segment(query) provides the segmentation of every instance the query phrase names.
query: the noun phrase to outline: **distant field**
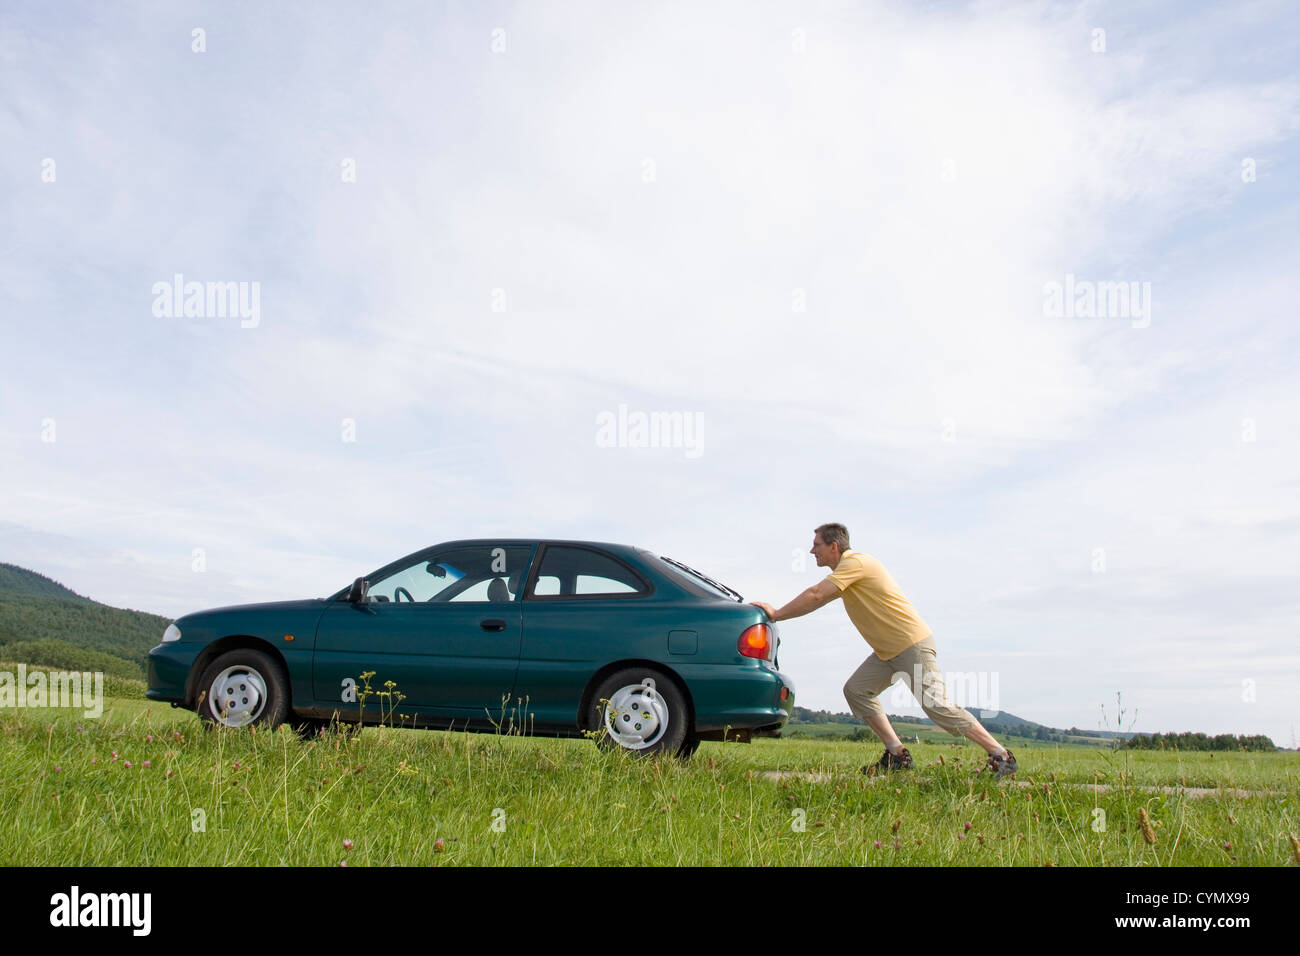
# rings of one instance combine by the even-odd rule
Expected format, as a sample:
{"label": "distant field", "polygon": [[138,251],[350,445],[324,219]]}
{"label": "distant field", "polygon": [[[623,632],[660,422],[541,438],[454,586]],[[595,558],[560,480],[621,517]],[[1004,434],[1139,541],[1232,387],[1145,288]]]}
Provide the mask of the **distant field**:
{"label": "distant field", "polygon": [[[1017,745],[1023,787],[971,774],[983,753],[971,744],[911,744],[916,770],[868,779],[857,768],[879,757],[880,744],[765,739],[749,745],[705,743],[692,761],[644,760],[600,752],[591,742],[369,728],[357,738],[333,735],[305,744],[285,728],[273,735],[203,730],[194,715],[143,701],[110,700],[100,721],[52,710],[0,710],[0,859],[11,865],[353,865],[500,864],[971,865],[1297,865],[1300,756],[1287,753],[1135,753]],[[1277,792],[1246,797],[1151,794],[1136,786],[1179,785]],[[1095,782],[1114,786],[1107,793],[1063,785]],[[1143,838],[1139,817],[1145,807],[1154,844]],[[771,781],[767,771],[818,774]]]}
{"label": "distant field", "polygon": [[[103,686],[106,708],[110,698],[137,699],[143,703],[146,699],[147,684],[142,680],[120,677],[112,673],[104,673]],[[27,666],[29,670],[42,670],[47,672],[56,668],[62,671],[89,671],[93,673],[98,668],[69,665],[24,659],[18,661],[0,659],[0,670],[13,674],[18,673],[19,662]],[[0,658],[9,647],[0,647]]]}

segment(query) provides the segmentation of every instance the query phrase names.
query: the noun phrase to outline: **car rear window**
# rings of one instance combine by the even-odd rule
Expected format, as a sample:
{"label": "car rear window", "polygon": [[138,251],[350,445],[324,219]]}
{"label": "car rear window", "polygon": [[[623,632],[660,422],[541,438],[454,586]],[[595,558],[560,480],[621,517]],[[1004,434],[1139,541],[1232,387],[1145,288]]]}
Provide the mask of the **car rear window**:
{"label": "car rear window", "polygon": [[714,597],[740,602],[744,600],[741,595],[698,571],[674,559],[663,556],[654,556],[652,552],[642,552],[657,559],[659,569],[673,579],[701,596]]}

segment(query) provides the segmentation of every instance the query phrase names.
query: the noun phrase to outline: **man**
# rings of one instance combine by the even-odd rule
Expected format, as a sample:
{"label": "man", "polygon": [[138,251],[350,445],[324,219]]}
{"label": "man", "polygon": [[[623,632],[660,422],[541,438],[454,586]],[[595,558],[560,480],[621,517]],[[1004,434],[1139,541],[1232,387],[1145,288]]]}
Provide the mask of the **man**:
{"label": "man", "polygon": [[[829,523],[816,527],[811,550],[819,567],[832,567],[834,572],[778,610],[763,602],[754,601],[774,622],[802,616],[842,596],[849,618],[874,651],[848,680],[843,691],[853,713],[868,724],[887,747],[876,767],[877,773],[912,767],[912,758],[895,733],[877,698],[889,685],[894,673],[902,673],[911,691],[917,696],[926,715],[937,725],[955,736],[966,736],[984,748],[989,756],[985,768],[1002,777],[1019,770],[1014,754],[1000,745],[969,712],[950,703],[937,665],[935,644],[930,630],[880,562],[866,553],[850,550],[848,532],[843,524]],[[915,684],[919,680],[923,690],[918,694]]]}

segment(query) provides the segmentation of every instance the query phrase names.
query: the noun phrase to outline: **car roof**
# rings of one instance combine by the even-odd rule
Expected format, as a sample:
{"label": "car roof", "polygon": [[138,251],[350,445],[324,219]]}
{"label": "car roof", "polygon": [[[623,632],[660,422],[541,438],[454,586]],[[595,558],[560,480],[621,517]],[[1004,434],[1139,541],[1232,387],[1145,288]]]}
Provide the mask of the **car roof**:
{"label": "car roof", "polygon": [[437,543],[428,547],[473,546],[494,544],[498,545],[523,545],[544,544],[586,546],[617,550],[644,551],[648,549],[622,543],[569,539],[547,538],[478,538],[474,539],[461,539]]}

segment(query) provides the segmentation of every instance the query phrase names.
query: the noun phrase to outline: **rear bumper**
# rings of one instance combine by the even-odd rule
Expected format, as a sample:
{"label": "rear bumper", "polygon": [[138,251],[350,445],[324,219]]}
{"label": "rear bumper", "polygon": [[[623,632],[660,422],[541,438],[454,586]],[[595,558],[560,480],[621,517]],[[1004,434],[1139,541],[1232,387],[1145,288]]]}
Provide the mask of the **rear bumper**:
{"label": "rear bumper", "polygon": [[706,665],[684,665],[674,662],[691,689],[694,704],[696,733],[706,740],[727,730],[748,732],[743,736],[773,734],[785,725],[794,709],[794,684],[781,672],[766,666]]}

